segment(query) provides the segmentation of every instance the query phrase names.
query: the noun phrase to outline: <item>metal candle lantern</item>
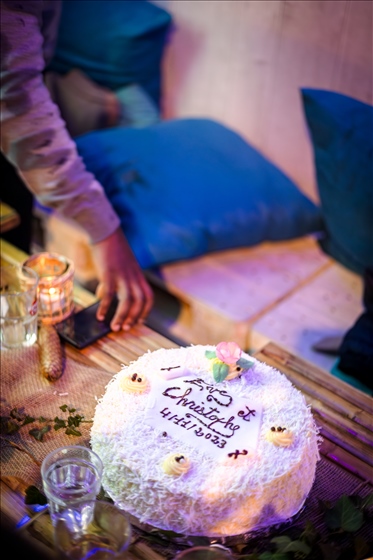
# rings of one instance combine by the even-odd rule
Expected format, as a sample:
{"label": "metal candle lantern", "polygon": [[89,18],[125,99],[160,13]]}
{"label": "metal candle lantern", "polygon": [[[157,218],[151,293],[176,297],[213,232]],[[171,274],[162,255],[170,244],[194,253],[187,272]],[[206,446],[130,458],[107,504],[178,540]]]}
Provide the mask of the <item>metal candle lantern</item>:
{"label": "metal candle lantern", "polygon": [[39,277],[38,294],[38,317],[41,322],[47,324],[54,324],[60,322],[71,314],[74,308],[73,297],[73,288],[74,266],[73,262],[65,257],[56,253],[51,253],[46,252],[36,254],[28,258],[24,264],[36,271]]}

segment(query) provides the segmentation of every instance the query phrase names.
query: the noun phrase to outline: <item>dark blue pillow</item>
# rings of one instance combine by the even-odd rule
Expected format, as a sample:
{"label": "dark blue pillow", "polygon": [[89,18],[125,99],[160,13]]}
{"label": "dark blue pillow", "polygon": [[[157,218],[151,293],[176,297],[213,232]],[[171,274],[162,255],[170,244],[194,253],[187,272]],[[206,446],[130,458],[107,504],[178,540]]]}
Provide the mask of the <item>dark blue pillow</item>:
{"label": "dark blue pillow", "polygon": [[313,145],[317,182],[327,234],[320,242],[324,251],[345,266],[362,275],[365,269],[373,267],[373,108],[369,105],[339,93],[314,89],[302,89],[303,106]]}
{"label": "dark blue pillow", "polygon": [[142,267],[147,268],[173,261],[195,257],[209,252],[257,244],[266,240],[285,240],[309,234],[321,229],[321,212],[281,171],[233,131],[215,121],[200,119],[180,119],[160,123],[143,129],[121,128],[97,131],[76,138],[78,149],[87,167],[103,185],[121,220],[122,227]]}
{"label": "dark blue pillow", "polygon": [[64,0],[63,4],[55,55],[48,69],[63,74],[74,68],[80,69],[94,81],[113,90],[135,83],[141,85],[158,105],[160,97],[160,65],[168,29],[171,23],[171,17],[168,12],[153,4],[144,0],[125,1],[121,0]]}

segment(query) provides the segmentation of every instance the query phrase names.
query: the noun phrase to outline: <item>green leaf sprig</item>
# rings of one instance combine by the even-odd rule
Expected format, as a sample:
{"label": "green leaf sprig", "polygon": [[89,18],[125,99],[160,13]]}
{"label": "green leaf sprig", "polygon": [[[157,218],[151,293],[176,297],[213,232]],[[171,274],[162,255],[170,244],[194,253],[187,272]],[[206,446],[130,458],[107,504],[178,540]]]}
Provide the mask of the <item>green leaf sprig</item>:
{"label": "green leaf sprig", "polygon": [[67,435],[78,436],[82,435],[78,428],[83,423],[91,423],[93,420],[85,420],[83,415],[76,413],[76,409],[65,404],[59,407],[62,412],[67,413],[67,417],[63,418],[57,416],[53,419],[41,416],[36,418],[30,416],[15,407],[10,411],[9,416],[1,416],[1,435],[9,436],[13,435],[26,425],[38,422],[39,426],[30,429],[28,433],[38,441],[43,441],[44,436],[53,429],[56,431],[63,429]]}
{"label": "green leaf sprig", "polygon": [[47,503],[47,499],[45,495],[40,492],[38,488],[32,485],[27,488],[26,487],[25,495],[25,499],[24,501],[26,505],[36,505],[34,504],[42,505],[46,505]]}

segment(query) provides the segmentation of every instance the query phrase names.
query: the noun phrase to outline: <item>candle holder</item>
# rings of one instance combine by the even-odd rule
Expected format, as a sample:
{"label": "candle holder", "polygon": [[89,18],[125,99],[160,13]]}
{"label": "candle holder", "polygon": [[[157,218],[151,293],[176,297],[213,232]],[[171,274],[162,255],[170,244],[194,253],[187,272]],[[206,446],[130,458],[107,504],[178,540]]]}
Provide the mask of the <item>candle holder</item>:
{"label": "candle holder", "polygon": [[34,255],[28,258],[23,264],[36,271],[39,277],[38,294],[38,318],[40,322],[47,324],[54,324],[60,322],[71,314],[74,308],[73,291],[74,265],[72,261],[63,256],[56,253],[43,252]]}

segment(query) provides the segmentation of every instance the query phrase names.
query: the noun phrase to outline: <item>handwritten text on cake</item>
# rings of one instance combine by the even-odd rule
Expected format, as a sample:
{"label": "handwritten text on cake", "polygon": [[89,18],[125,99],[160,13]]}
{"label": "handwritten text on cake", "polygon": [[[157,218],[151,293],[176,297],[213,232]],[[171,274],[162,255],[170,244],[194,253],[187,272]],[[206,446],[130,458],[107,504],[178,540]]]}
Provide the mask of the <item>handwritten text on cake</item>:
{"label": "handwritten text on cake", "polygon": [[188,376],[174,380],[158,381],[153,388],[148,408],[145,415],[145,423],[165,432],[182,443],[184,442],[198,448],[204,453],[214,457],[220,458],[238,450],[255,450],[258,438],[262,413],[262,407],[260,403],[254,402],[250,399],[239,397],[226,390],[205,382],[201,379],[193,379]]}

